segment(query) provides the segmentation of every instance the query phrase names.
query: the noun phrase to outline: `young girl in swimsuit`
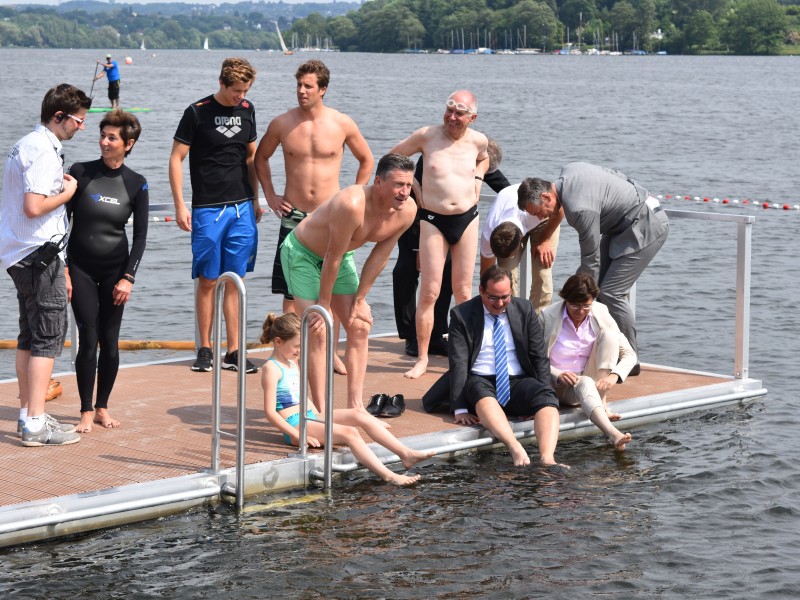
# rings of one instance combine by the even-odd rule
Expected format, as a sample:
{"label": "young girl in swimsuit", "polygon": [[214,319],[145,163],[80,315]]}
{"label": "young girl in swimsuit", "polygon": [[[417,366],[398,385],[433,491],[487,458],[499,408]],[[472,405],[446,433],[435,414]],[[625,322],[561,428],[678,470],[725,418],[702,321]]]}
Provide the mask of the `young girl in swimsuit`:
{"label": "young girl in swimsuit", "polygon": [[[273,343],[273,353],[262,369],[262,387],[264,391],[264,408],[267,419],[282,432],[287,444],[299,446],[299,370],[296,362],[300,353],[300,320],[296,314],[288,313],[277,317],[271,312],[262,326],[261,343]],[[386,467],[362,438],[356,426],[360,427],[375,441],[397,455],[407,470],[421,461],[432,457],[435,453],[418,451],[407,447],[389,432],[385,424],[362,409],[335,409],[333,413],[333,443],[348,446],[356,460],[385,481],[400,485],[407,485],[417,481],[421,475],[404,475],[396,473]],[[324,438],[324,423],[308,420],[307,425],[307,442],[310,447],[321,447],[320,440]],[[307,414],[309,418],[319,418],[310,407]]]}

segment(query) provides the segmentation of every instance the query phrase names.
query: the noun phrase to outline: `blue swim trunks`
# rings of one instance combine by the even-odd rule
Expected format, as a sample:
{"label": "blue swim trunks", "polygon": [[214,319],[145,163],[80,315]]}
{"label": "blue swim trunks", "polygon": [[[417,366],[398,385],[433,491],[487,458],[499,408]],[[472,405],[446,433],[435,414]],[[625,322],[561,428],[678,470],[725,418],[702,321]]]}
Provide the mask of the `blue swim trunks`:
{"label": "blue swim trunks", "polygon": [[[284,419],[291,426],[299,429],[300,416],[299,411]],[[316,413],[311,409],[307,409],[307,419],[316,419],[317,417]],[[291,445],[291,438],[287,434],[283,434],[284,439],[286,443]]]}
{"label": "blue swim trunks", "polygon": [[240,203],[209,207],[200,207],[192,209],[192,227],[191,238],[193,258],[192,271],[192,278],[200,276],[206,279],[215,280],[224,272],[231,271],[243,278],[247,272],[252,272],[255,266],[258,239],[252,201],[244,201]]}
{"label": "blue swim trunks", "polygon": [[[304,246],[296,237],[293,230],[286,238],[281,247],[281,261],[289,293],[294,297],[312,301],[318,301],[323,259]],[[357,292],[359,281],[358,274],[356,270],[353,251],[348,251],[343,256],[336,281],[333,288],[332,293],[338,295],[352,295]]]}

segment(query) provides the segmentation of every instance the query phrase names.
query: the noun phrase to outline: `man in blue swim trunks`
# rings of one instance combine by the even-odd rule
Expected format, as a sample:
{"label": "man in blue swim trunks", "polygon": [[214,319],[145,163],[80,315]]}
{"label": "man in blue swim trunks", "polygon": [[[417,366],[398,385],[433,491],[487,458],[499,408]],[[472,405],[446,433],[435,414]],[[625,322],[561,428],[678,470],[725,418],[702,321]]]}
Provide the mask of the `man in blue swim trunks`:
{"label": "man in blue swim trunks", "polygon": [[414,379],[419,377],[427,371],[429,344],[434,322],[434,306],[439,295],[443,270],[448,251],[451,252],[453,292],[457,305],[471,298],[479,235],[477,206],[480,187],[475,184],[488,169],[487,136],[468,127],[477,119],[477,100],[469,90],[459,90],[450,95],[446,102],[443,124],[420,128],[390,151],[408,156],[421,153],[425,164],[421,189],[415,186],[414,191],[420,207],[420,232],[419,255],[421,278],[421,289],[416,314],[418,356],[414,367],[405,373],[405,377]]}
{"label": "man in blue swim trunks", "polygon": [[[298,314],[302,314],[309,306],[317,304],[338,316],[347,333],[347,344],[344,360],[347,371],[348,408],[363,407],[363,387],[368,357],[368,338],[373,320],[366,296],[376,279],[387,263],[390,255],[400,236],[413,222],[417,208],[410,198],[415,163],[404,156],[390,153],[379,160],[373,185],[352,185],[338,192],[301,222],[286,238],[281,248],[281,262],[290,293],[294,296]],[[309,342],[309,388],[312,400],[319,411],[323,409],[325,381],[324,364],[324,323],[318,318],[311,324]],[[374,245],[362,268],[359,279],[352,252],[367,243]]]}
{"label": "man in blue swim trunks", "polygon": [[[258,185],[254,164],[257,136],[254,107],[245,97],[255,79],[255,70],[246,59],[228,58],[223,63],[219,79],[219,91],[192,104],[186,109],[175,134],[169,162],[169,179],[175,207],[177,225],[183,230],[191,233],[193,259],[192,276],[198,280],[196,295],[196,316],[200,339],[197,359],[191,367],[193,371],[210,371],[212,367],[211,333],[213,316],[213,298],[216,281],[223,272],[232,271],[243,277],[254,268],[257,246],[256,223],[260,221],[261,213],[257,195]],[[227,283],[223,311],[225,316],[228,351],[222,363],[223,369],[238,370],[238,292],[233,284]],[[192,212],[188,210],[184,201],[182,164],[188,153],[192,192]],[[253,374],[259,369],[246,359],[246,371]]]}

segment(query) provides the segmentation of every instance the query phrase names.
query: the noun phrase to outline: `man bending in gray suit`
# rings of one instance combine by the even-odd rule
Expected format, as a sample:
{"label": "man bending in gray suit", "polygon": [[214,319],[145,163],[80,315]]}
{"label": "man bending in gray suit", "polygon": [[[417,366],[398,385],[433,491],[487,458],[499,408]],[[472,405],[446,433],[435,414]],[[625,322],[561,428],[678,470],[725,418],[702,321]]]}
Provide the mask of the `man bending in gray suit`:
{"label": "man bending in gray suit", "polygon": [[451,309],[448,346],[450,369],[450,408],[454,413],[456,423],[468,425],[479,422],[508,448],[515,466],[530,465],[530,458],[516,437],[507,417],[533,418],[541,463],[547,465],[557,465],[554,454],[558,439],[560,420],[557,400],[550,384],[550,368],[541,326],[529,300],[511,296],[511,272],[494,265],[483,271],[480,280],[480,295]]}
{"label": "man bending in gray suit", "polygon": [[[630,289],[667,239],[669,228],[669,221],[658,200],[637,182],[618,171],[576,161],[562,168],[559,179],[555,182],[534,178],[525,179],[518,190],[518,207],[543,220],[563,208],[566,221],[578,232],[581,255],[581,264],[577,272],[587,273],[599,284],[601,291],[598,300],[606,306],[635,351],[639,355],[636,339],[635,316],[629,300]],[[638,364],[631,370],[630,375],[639,375],[640,369]]]}

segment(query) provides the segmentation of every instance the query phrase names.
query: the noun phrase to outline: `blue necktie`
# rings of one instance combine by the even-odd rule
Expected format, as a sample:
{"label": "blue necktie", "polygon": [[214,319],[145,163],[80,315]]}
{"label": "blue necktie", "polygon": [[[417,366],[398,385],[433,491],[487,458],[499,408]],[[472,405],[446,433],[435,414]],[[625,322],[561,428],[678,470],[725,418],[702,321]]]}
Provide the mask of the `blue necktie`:
{"label": "blue necktie", "polygon": [[502,325],[498,315],[492,315],[494,320],[492,330],[495,355],[496,395],[498,403],[503,407],[510,401],[510,387],[507,358],[506,349],[506,341]]}

